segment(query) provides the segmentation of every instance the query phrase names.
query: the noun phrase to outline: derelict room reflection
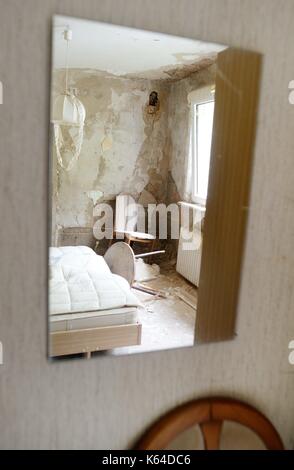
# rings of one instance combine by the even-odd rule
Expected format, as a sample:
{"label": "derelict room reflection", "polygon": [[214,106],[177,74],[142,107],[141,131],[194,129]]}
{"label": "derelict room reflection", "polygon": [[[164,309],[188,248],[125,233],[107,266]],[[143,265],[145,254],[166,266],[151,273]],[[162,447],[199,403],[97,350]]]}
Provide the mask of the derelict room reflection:
{"label": "derelict room reflection", "polygon": [[52,228],[49,258],[49,314],[50,356],[57,357],[87,356],[103,354],[118,355],[190,346],[194,345],[194,335],[207,193],[213,125],[216,66],[217,57],[227,46],[65,17],[55,16],[53,23],[53,42],[51,104],[51,162]]}

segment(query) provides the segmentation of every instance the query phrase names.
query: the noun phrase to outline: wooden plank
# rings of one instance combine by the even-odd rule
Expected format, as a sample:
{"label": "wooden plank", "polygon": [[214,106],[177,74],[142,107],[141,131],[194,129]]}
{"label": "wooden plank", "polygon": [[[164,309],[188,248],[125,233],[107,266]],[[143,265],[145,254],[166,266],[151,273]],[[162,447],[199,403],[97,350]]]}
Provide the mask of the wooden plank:
{"label": "wooden plank", "polygon": [[136,282],[132,285],[132,288],[140,291],[144,292],[153,296],[157,296],[163,298],[167,298],[166,292],[155,289],[152,288],[147,285],[144,285],[140,283]]}
{"label": "wooden plank", "polygon": [[175,295],[185,302],[185,303],[191,307],[196,310],[197,308],[197,299],[195,295],[192,295],[187,292],[183,289],[180,288],[175,291]]}
{"label": "wooden plank", "polygon": [[137,254],[135,255],[135,259],[145,257],[161,254],[164,254],[165,252],[165,250],[156,250],[158,251],[154,251],[145,253]]}
{"label": "wooden plank", "polygon": [[87,353],[100,350],[106,350],[119,347],[137,345],[141,343],[141,324],[137,323],[136,324],[120,325],[87,329],[79,330],[71,330],[59,332],[54,332],[50,334],[50,356],[52,357],[80,353]]}
{"label": "wooden plank", "polygon": [[213,135],[209,182],[204,229],[202,262],[200,275],[198,309],[196,321],[196,343],[223,340],[234,338],[236,313],[244,243],[250,183],[251,165],[253,156],[261,63],[261,54],[230,48],[218,54]]}

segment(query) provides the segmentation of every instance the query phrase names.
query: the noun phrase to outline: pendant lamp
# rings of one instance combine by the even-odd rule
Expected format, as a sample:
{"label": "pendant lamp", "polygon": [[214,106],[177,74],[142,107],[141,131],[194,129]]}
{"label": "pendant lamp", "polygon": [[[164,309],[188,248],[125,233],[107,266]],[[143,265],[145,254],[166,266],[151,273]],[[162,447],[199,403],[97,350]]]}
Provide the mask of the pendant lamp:
{"label": "pendant lamp", "polygon": [[[68,62],[69,44],[72,39],[72,32],[70,29],[66,29],[63,33],[63,37],[67,44],[65,80],[65,92],[57,96],[53,103],[52,116],[51,120],[54,128],[54,138],[58,162],[61,167],[67,171],[71,169],[78,160],[81,150],[83,139],[83,131],[86,113],[84,106],[80,100],[75,95],[73,91],[68,89]],[[71,158],[67,164],[64,163],[64,158],[65,154],[71,154]],[[64,128],[68,130],[68,136],[67,140],[64,140],[62,129]]]}

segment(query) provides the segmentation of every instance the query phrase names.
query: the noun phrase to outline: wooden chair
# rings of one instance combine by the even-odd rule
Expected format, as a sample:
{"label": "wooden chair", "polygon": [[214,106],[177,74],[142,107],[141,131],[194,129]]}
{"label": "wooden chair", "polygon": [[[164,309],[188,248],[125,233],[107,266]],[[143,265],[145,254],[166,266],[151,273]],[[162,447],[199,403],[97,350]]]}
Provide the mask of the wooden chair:
{"label": "wooden chair", "polygon": [[205,450],[215,450],[219,449],[222,426],[224,421],[232,421],[245,426],[255,432],[262,441],[268,450],[283,450],[284,448],[280,436],[271,423],[264,415],[252,406],[237,400],[229,398],[216,398],[212,397],[191,401],[171,411],[157,421],[143,436],[135,447],[138,450],[164,450],[179,434],[196,425],[199,425],[203,438]]}
{"label": "wooden chair", "polygon": [[156,239],[154,235],[148,233],[136,231],[138,220],[139,215],[138,210],[138,206],[132,197],[133,196],[121,194],[116,197],[115,222],[113,236],[109,243],[109,247],[112,243],[114,238],[118,239],[123,240],[130,245],[134,242],[146,244],[151,244],[151,251],[153,251],[155,247]]}

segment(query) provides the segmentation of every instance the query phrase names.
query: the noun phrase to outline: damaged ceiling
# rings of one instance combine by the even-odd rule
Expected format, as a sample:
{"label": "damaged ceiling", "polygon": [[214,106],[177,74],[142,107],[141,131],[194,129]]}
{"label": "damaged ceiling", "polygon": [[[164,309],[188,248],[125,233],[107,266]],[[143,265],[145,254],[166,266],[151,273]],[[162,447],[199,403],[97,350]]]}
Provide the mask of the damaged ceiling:
{"label": "damaged ceiling", "polygon": [[107,75],[130,78],[143,78],[153,80],[177,80],[185,77],[208,66],[213,62],[220,51],[224,50],[227,46],[190,39],[102,23],[55,15],[53,25],[53,67],[59,69],[65,68],[66,52],[66,44],[62,34],[64,29],[69,28],[73,31],[73,38],[70,44],[69,63],[69,68],[98,70]]}

